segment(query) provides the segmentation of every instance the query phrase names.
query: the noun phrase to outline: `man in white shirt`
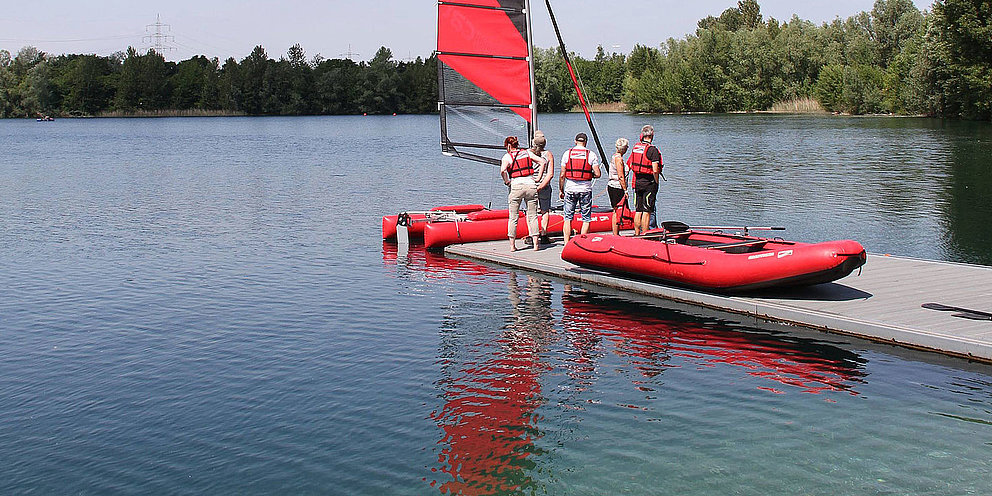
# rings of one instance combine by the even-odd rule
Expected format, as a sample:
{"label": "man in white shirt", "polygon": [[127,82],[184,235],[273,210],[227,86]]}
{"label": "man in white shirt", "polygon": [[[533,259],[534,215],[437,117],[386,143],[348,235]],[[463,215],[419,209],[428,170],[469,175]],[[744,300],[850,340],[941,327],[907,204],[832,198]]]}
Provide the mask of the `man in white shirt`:
{"label": "man in white shirt", "polygon": [[601,177],[600,160],[594,152],[585,147],[588,140],[586,133],[579,133],[575,138],[575,146],[563,154],[561,161],[562,174],[559,176],[560,196],[564,201],[564,217],[565,221],[563,227],[564,241],[567,245],[572,233],[572,221],[577,205],[581,216],[582,224],[580,234],[587,234],[592,218],[592,179]]}

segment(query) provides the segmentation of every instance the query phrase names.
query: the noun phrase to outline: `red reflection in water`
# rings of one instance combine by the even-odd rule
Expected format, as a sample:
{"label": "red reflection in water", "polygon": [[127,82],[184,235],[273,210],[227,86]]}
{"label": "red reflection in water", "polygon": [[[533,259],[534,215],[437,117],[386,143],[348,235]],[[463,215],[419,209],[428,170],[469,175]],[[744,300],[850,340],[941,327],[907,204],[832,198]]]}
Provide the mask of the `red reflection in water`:
{"label": "red reflection in water", "polygon": [[[588,340],[587,333],[594,333],[613,343],[617,352],[632,358],[631,364],[646,377],[653,377],[672,365],[665,364],[672,356],[684,357],[695,363],[713,366],[720,364],[728,364],[747,369],[749,375],[799,388],[804,392],[817,394],[826,391],[843,391],[853,395],[859,394],[854,388],[864,375],[855,362],[856,355],[830,345],[766,334],[745,332],[713,326],[706,327],[695,323],[660,319],[646,312],[631,313],[629,309],[617,309],[603,304],[593,303],[566,293],[562,299],[564,314],[562,322],[565,329]],[[782,392],[771,388],[761,388],[776,392]]]}
{"label": "red reflection in water", "polygon": [[394,266],[407,268],[422,273],[431,278],[449,278],[455,275],[462,276],[466,275],[475,276],[492,276],[506,273],[470,261],[451,258],[424,249],[423,245],[411,245],[405,250],[401,250],[396,243],[383,242],[383,263],[387,266]]}
{"label": "red reflection in water", "polygon": [[543,435],[537,424],[540,419],[535,410],[544,403],[538,378],[545,368],[540,362],[539,354],[552,331],[552,316],[550,308],[550,283],[527,275],[524,287],[519,286],[516,274],[511,274],[508,284],[513,321],[503,329],[499,339],[473,349],[473,359],[454,365],[454,375],[438,384],[444,392],[445,405],[430,416],[444,432],[436,472],[443,472],[451,478],[446,481],[435,480],[430,483],[443,493],[473,495],[512,493],[524,490],[534,484],[528,474],[537,464],[533,458],[541,454],[534,442]]}

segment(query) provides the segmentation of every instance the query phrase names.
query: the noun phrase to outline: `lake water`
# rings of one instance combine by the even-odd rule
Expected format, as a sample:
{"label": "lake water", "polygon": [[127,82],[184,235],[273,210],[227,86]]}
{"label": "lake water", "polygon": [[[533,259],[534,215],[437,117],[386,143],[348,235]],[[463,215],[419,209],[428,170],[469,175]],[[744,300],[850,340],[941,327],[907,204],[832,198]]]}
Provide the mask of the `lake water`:
{"label": "lake water", "polygon": [[[781,494],[989,494],[992,490],[992,366],[746,319],[413,251],[404,255],[379,239],[380,215],[441,204],[505,202],[505,190],[489,167],[439,156],[435,116],[0,121],[0,494]],[[666,165],[660,217],[699,224],[783,225],[790,240],[857,239],[872,252],[992,265],[992,129],[989,125],[910,119],[768,116],[600,116],[597,121],[609,151],[616,136],[633,137],[646,121],[655,125]],[[540,122],[558,155],[583,126],[581,115],[551,115]]]}

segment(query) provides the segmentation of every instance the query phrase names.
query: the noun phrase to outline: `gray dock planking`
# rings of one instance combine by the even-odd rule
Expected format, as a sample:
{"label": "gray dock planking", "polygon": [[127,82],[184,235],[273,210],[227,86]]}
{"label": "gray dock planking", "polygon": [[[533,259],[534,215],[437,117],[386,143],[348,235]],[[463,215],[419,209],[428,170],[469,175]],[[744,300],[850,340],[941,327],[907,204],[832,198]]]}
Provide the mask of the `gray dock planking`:
{"label": "gray dock planking", "polygon": [[804,326],[989,362],[992,362],[992,321],[971,320],[953,316],[955,312],[924,309],[922,305],[929,302],[992,313],[992,267],[870,254],[863,269],[833,283],[745,296],[725,296],[632,279],[583,268],[561,260],[562,241],[536,251],[528,248],[509,253],[507,240],[500,241],[448,246],[444,252],[451,255],[545,274],[557,277],[753,316],[758,318]]}

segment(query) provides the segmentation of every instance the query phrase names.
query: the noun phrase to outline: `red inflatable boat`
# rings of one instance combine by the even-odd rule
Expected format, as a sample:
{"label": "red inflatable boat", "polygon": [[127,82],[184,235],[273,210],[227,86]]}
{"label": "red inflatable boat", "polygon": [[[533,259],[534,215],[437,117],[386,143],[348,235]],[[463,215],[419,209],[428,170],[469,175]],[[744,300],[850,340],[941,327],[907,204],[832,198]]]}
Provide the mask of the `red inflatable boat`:
{"label": "red inflatable boat", "polygon": [[690,229],[681,232],[651,231],[640,237],[615,236],[611,234],[590,234],[576,237],[565,246],[561,255],[563,260],[585,267],[659,281],[674,285],[720,292],[737,292],[777,287],[802,286],[830,282],[846,276],[866,262],[866,252],[858,242],[849,240],[833,241],[811,244],[710,231]]}
{"label": "red inflatable boat", "polygon": [[[441,250],[447,245],[507,239],[509,213],[506,209],[501,211],[480,211],[467,214],[464,221],[430,222],[425,225],[423,234],[425,248],[432,250]],[[605,232],[612,231],[612,210],[594,207],[589,232]],[[564,218],[561,213],[551,213],[546,231],[550,234],[559,235],[563,233]],[[525,215],[522,211],[517,224],[517,238],[527,238],[528,230]],[[580,217],[577,213],[572,221],[572,228],[577,232],[581,229],[582,223]],[[621,229],[628,229],[632,227],[629,223],[621,225]]]}
{"label": "red inflatable boat", "polygon": [[[407,228],[410,239],[422,239],[425,225],[431,221],[448,218],[453,219],[461,217],[468,213],[486,210],[483,205],[475,204],[463,205],[441,206],[425,212],[406,212],[396,215],[382,216],[382,234],[383,240],[397,240],[397,225],[402,221]],[[504,216],[508,215],[508,210],[503,210]]]}

